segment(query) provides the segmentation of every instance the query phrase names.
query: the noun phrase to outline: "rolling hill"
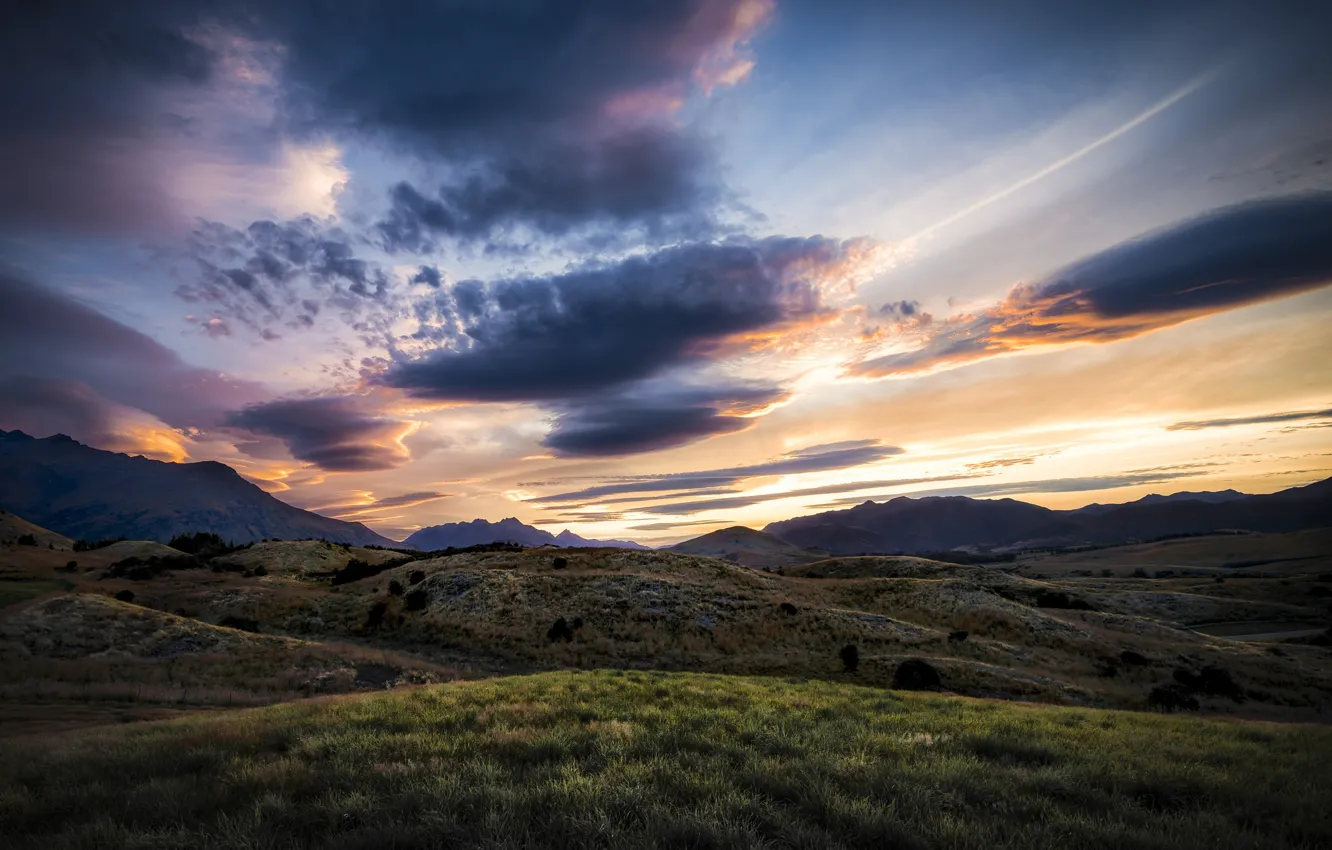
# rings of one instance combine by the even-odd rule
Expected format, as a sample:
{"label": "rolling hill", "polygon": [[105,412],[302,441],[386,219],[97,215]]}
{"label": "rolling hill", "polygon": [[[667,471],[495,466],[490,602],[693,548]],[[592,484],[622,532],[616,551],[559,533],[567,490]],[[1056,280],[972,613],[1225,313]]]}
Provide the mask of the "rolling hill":
{"label": "rolling hill", "polygon": [[968,547],[1058,546],[1086,543],[1105,544],[1231,529],[1278,533],[1332,526],[1332,478],[1328,480],[1267,495],[1241,495],[1231,491],[1151,496],[1121,505],[1090,505],[1081,509],[1058,511],[1011,499],[974,499],[960,496],[913,498],[904,496],[880,503],[868,501],[851,508],[770,523],[764,531],[796,546],[837,555],[926,552]]}
{"label": "rolling hill", "polygon": [[60,434],[40,440],[19,431],[0,431],[0,506],[36,524],[70,538],[97,539],[114,537],[166,541],[178,534],[207,530],[238,544],[268,538],[298,539],[317,538],[359,545],[397,545],[362,525],[328,518],[286,504],[241,477],[234,469],[217,462],[171,463],[95,449]]}
{"label": "rolling hill", "polygon": [[769,569],[798,565],[808,563],[821,557],[768,534],[743,526],[735,526],[715,531],[668,547],[668,551],[686,554],[716,557],[749,567]]}

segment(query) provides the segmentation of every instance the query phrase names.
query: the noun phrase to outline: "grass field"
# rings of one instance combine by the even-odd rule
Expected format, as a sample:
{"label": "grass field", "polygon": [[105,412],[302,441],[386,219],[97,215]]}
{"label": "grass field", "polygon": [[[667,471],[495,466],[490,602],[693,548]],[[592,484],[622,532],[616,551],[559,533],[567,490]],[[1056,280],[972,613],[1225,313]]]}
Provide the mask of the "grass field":
{"label": "grass field", "polygon": [[1332,846],[1332,729],[1227,721],[898,693],[841,684],[679,673],[600,671],[562,672],[422,688],[366,697],[342,697],[0,743],[0,825],[12,847],[68,847],[639,847],[1160,848],[1315,848]]}

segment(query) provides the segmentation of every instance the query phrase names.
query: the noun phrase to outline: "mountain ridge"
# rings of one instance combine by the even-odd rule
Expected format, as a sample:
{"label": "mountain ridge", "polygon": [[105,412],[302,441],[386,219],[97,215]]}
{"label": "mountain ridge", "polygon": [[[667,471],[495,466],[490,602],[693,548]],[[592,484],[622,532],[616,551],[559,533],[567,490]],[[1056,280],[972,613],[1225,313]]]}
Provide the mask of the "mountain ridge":
{"label": "mountain ridge", "polygon": [[215,461],[176,463],[96,449],[62,434],[40,439],[19,431],[0,431],[0,506],[38,525],[73,539],[123,538],[166,541],[177,535],[207,530],[238,544],[269,538],[295,539],[318,538],[349,544],[391,546],[397,543],[360,524],[333,519],[289,505],[254,485],[228,465]]}
{"label": "mountain ridge", "polygon": [[643,549],[649,548],[633,541],[621,540],[599,540],[584,538],[566,529],[557,535],[524,523],[512,516],[496,522],[480,519],[424,527],[410,535],[402,542],[402,546],[429,551],[454,547],[458,548],[495,542],[511,542],[526,546],[553,545],[573,548],[586,547],[609,547]]}

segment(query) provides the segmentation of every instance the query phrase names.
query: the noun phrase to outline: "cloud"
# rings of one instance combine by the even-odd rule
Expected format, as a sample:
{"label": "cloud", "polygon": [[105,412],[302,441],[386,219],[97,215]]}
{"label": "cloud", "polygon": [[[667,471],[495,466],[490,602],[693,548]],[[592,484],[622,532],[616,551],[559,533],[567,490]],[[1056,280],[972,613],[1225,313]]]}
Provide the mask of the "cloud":
{"label": "cloud", "polygon": [[418,398],[457,401],[551,401],[595,393],[654,376],[673,366],[703,362],[732,350],[760,348],[766,339],[836,315],[825,301],[828,291],[847,284],[873,246],[868,241],[773,237],[765,239],[689,244],[552,276],[509,279],[484,285],[476,281],[461,281],[417,302],[418,338],[437,347],[417,359],[400,355],[379,381]]}
{"label": "cloud", "polygon": [[440,237],[468,241],[488,238],[494,251],[497,239],[521,243],[530,233],[558,237],[581,234],[589,247],[621,246],[633,242],[659,243],[706,237],[719,228],[714,214],[725,198],[708,151],[701,142],[657,129],[639,128],[588,144],[537,151],[524,160],[496,164],[458,184],[443,184],[435,195],[427,196],[410,183],[399,183],[390,191],[391,211],[376,225],[387,251],[423,252],[437,250]]}
{"label": "cloud", "polygon": [[886,500],[904,496],[911,498],[934,496],[1003,497],[1035,493],[1060,493],[1096,491],[1159,483],[1184,478],[1197,477],[1198,473],[1193,471],[1177,471],[1099,476],[1012,482],[933,489],[868,497],[845,498],[822,504],[809,506],[813,508],[841,508],[862,503],[867,500]]}
{"label": "cloud", "polygon": [[0,397],[5,401],[0,410],[0,428],[22,431],[40,437],[61,433],[102,449],[141,455],[168,461],[188,460],[185,436],[146,413],[117,404],[100,396],[87,384],[80,381],[19,376],[0,377]]}
{"label": "cloud", "polygon": [[370,471],[397,468],[411,459],[410,453],[401,440],[415,429],[414,423],[384,417],[371,412],[361,400],[343,395],[310,398],[284,399],[247,407],[228,415],[225,425],[282,440],[294,458],[313,464],[326,471]]}
{"label": "cloud", "polygon": [[561,456],[593,457],[616,456],[673,448],[703,438],[741,431],[753,424],[752,415],[787,398],[789,394],[780,388],[755,386],[676,388],[661,394],[618,394],[576,402],[561,410],[543,444]]}
{"label": "cloud", "polygon": [[1130,338],[1207,315],[1322,287],[1332,283],[1332,194],[1320,193],[1256,201],[1220,210],[1135,239],[1074,264],[1037,283],[1017,286],[1002,302],[978,315],[962,315],[931,325],[919,349],[877,357],[848,367],[851,375],[885,377],[956,366],[1020,350],[1072,343],[1101,343]]}
{"label": "cloud", "polygon": [[433,491],[421,491],[377,499],[373,499],[369,493],[365,493],[366,501],[343,504],[329,505],[311,508],[315,512],[335,518],[353,521],[365,519],[381,519],[375,515],[386,510],[413,507],[451,497],[455,495]]}
{"label": "cloud", "polygon": [[637,531],[660,531],[697,526],[710,526],[725,525],[733,521],[727,520],[703,520],[701,521],[659,522],[630,526],[628,530]]}
{"label": "cloud", "polygon": [[[567,214],[596,216],[608,209],[672,202],[672,191],[652,188],[689,185],[700,160],[682,155],[688,134],[673,119],[691,91],[707,92],[742,81],[754,63],[745,46],[772,11],[769,0],[677,0],[649,4],[596,0],[574,4],[417,3],[389,14],[374,5],[317,3],[304,0],[192,0],[124,5],[84,0],[55,4],[23,4],[0,15],[0,73],[33,84],[7,87],[0,101],[8,130],[1,149],[8,162],[24,162],[0,194],[0,213],[111,229],[161,215],[171,179],[162,179],[161,152],[186,148],[205,169],[232,147],[248,160],[274,158],[286,144],[358,137],[467,174],[456,186],[479,221],[503,222],[536,208],[538,223]],[[216,127],[193,140],[212,116],[189,106],[206,100],[214,112],[232,106],[225,89],[238,81],[266,96],[266,109],[237,115],[229,134]],[[661,183],[643,180],[640,201],[607,200],[599,170],[622,176],[633,169],[636,175],[659,175]],[[583,177],[551,192],[549,181],[581,169]],[[567,188],[601,198],[591,204],[570,199]],[[635,132],[653,135],[652,144],[635,143]],[[627,160],[606,150],[629,147]]]}
{"label": "cloud", "polygon": [[[395,280],[379,264],[357,257],[354,237],[330,222],[306,216],[284,222],[257,220],[242,230],[216,222],[200,221],[180,253],[198,269],[198,274],[176,288],[177,296],[212,310],[214,317],[194,320],[210,333],[230,334],[227,317],[243,323],[266,339],[278,338],[274,327],[297,331],[314,326],[325,311],[353,329],[382,340],[402,306],[396,301]],[[429,283],[432,270],[438,283],[438,271],[423,266],[414,278]]]}
{"label": "cloud", "polygon": [[[686,515],[715,510],[737,509],[767,502],[793,498],[857,491],[875,488],[904,486],[929,482],[936,482],[980,478],[982,474],[958,474],[954,475],[906,479],[848,482],[809,488],[801,488],[771,493],[751,494],[732,497],[679,502],[643,507],[635,510],[647,513],[669,515]],[[862,497],[853,502],[864,501]]]}
{"label": "cloud", "polygon": [[270,397],[260,384],[236,379],[223,373],[189,366],[175,353],[145,335],[122,324],[65,295],[0,273],[0,377],[21,377],[80,382],[105,399],[150,413],[174,428],[207,430],[218,424],[229,410]]}
{"label": "cloud", "polygon": [[849,468],[875,463],[903,453],[900,447],[882,445],[875,441],[854,441],[790,453],[778,459],[750,465],[718,469],[623,478],[589,488],[527,499],[531,503],[563,506],[599,504],[603,497],[635,493],[657,493],[673,491],[710,489],[732,485],[747,479],[766,476],[789,475]]}
{"label": "cloud", "polygon": [[999,458],[966,464],[966,468],[970,470],[978,470],[1002,468],[1019,465],[1031,464],[1044,455],[1031,455],[1033,456]]}
{"label": "cloud", "polygon": [[1332,419],[1332,409],[1319,410],[1284,412],[1244,417],[1179,422],[1166,427],[1170,431],[1187,431],[1256,424],[1278,423],[1304,420],[1325,419]]}

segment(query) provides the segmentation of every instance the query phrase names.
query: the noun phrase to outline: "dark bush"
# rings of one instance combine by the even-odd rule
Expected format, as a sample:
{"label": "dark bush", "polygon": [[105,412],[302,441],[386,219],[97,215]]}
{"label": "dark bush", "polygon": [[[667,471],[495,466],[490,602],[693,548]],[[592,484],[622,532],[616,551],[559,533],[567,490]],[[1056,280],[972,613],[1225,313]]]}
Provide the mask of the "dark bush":
{"label": "dark bush", "polygon": [[354,582],[377,575],[390,569],[403,565],[412,561],[413,557],[407,556],[402,558],[387,561],[377,564],[373,564],[354,558],[350,559],[343,569],[333,574],[331,584],[338,585]]}
{"label": "dark bush", "polygon": [[1035,597],[1037,608],[1075,610],[1094,610],[1092,606],[1083,600],[1059,591],[1048,591],[1041,589],[1036,592]]}
{"label": "dark bush", "polygon": [[256,577],[263,577],[268,575],[268,572],[265,566],[261,564],[257,566],[253,569],[253,575]]}
{"label": "dark bush", "polygon": [[250,569],[244,569],[241,574],[243,578],[250,578],[254,577],[254,572]]}
{"label": "dark bush", "polygon": [[1149,707],[1168,712],[1183,711],[1198,711],[1200,706],[1197,700],[1190,694],[1187,688],[1177,684],[1163,684],[1152,689],[1148,696],[1147,702]]}
{"label": "dark bush", "polygon": [[115,594],[115,599],[124,602],[133,602],[135,595],[133,591],[126,589],[120,591]]}
{"label": "dark bush", "polygon": [[925,661],[917,659],[909,659],[899,664],[894,673],[892,686],[897,689],[906,690],[938,690],[941,686],[941,679],[936,669]]}
{"label": "dark bush", "polygon": [[1244,698],[1243,689],[1237,685],[1227,670],[1215,665],[1209,665],[1201,669],[1198,673],[1182,668],[1176,669],[1173,674],[1175,681],[1181,686],[1189,690],[1213,696],[1229,697],[1237,702],[1242,702]]}
{"label": "dark bush", "polygon": [[378,630],[382,624],[388,609],[387,602],[382,600],[375,603],[369,610],[365,626],[366,630]]}
{"label": "dark bush", "polygon": [[1214,583],[1221,584],[1225,582],[1225,578],[1222,576],[1214,576]]}
{"label": "dark bush", "polygon": [[1322,585],[1316,585],[1309,589],[1308,595],[1313,598],[1325,598],[1332,597],[1332,589]]}
{"label": "dark bush", "polygon": [[949,633],[948,638],[949,642],[957,643],[966,641],[969,636],[969,632],[964,630],[954,630]]}
{"label": "dark bush", "polygon": [[552,568],[557,570],[564,569],[569,565],[566,558],[557,556],[552,559]]}
{"label": "dark bush", "polygon": [[414,586],[424,581],[425,577],[424,571],[419,569],[411,572],[409,579],[409,584]]}
{"label": "dark bush", "polygon": [[1150,576],[1145,569],[1138,567],[1132,571],[1132,577],[1137,578],[1150,578]]}
{"label": "dark bush", "polygon": [[114,538],[107,538],[95,541],[78,540],[73,543],[73,551],[77,552],[86,551],[91,551],[107,547],[117,542],[123,541],[126,538],[120,537]]}
{"label": "dark bush", "polygon": [[424,610],[427,606],[428,600],[428,596],[425,590],[418,588],[407,594],[405,598],[405,610],[410,611],[419,611]]}
{"label": "dark bush", "polygon": [[1322,583],[1332,583],[1332,573],[1322,573],[1315,576],[1315,581]]}
{"label": "dark bush", "polygon": [[1112,570],[1107,568],[1101,570],[1101,577],[1108,578],[1113,577],[1114,574]]}
{"label": "dark bush", "polygon": [[256,633],[260,631],[259,623],[255,619],[229,615],[223,618],[218,622],[218,626]]}
{"label": "dark bush", "polygon": [[78,563],[74,560],[69,560],[60,570],[64,572],[75,572],[78,568]]}
{"label": "dark bush", "polygon": [[210,532],[196,532],[192,534],[183,534],[173,537],[168,544],[171,548],[206,559],[230,553],[245,547],[222,540],[217,534]]}
{"label": "dark bush", "polygon": [[19,536],[16,542],[18,545],[29,546],[36,546],[37,542],[33,534],[24,534]]}
{"label": "dark bush", "polygon": [[1113,678],[1117,676],[1118,669],[1110,660],[1103,660],[1096,662],[1096,672],[1099,677],[1104,678]]}
{"label": "dark bush", "polygon": [[784,602],[780,604],[780,611],[788,616],[794,616],[798,613],[798,609],[792,604],[788,602]]}
{"label": "dark bush", "polygon": [[114,578],[126,578],[137,581],[151,580],[171,570],[199,568],[202,564],[192,556],[186,555],[164,557],[155,556],[144,559],[134,556],[117,561],[109,567],[106,576]]}
{"label": "dark bush", "polygon": [[840,650],[840,657],[846,672],[853,674],[857,672],[859,663],[859,654],[857,646],[853,644],[847,644]]}
{"label": "dark bush", "polygon": [[568,642],[572,641],[573,637],[573,633],[564,617],[560,617],[546,633],[547,640],[552,643],[561,640]]}
{"label": "dark bush", "polygon": [[571,628],[576,631],[582,628],[584,624],[581,617],[575,617],[571,624]]}
{"label": "dark bush", "polygon": [[388,592],[394,596],[402,596],[405,592],[405,587],[401,582],[395,579],[390,581],[388,587]]}
{"label": "dark bush", "polygon": [[1151,663],[1149,659],[1136,651],[1130,650],[1125,650],[1120,653],[1120,659],[1124,664],[1136,666],[1145,666]]}

